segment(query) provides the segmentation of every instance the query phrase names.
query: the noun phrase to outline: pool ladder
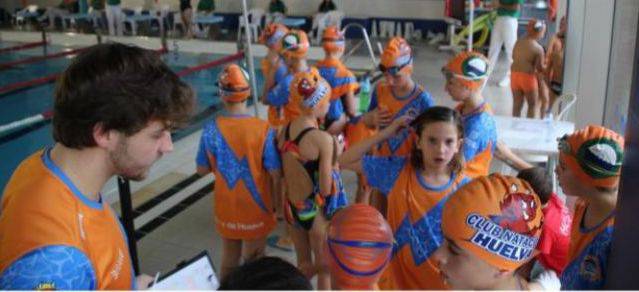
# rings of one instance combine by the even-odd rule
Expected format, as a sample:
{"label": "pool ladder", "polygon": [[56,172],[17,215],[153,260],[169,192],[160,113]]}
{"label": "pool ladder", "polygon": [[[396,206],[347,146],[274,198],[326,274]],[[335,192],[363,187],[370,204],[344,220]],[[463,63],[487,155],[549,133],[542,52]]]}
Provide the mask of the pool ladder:
{"label": "pool ladder", "polygon": [[[358,23],[350,23],[343,27],[342,32],[346,32],[350,27],[356,28],[360,28],[361,31],[364,38],[363,40],[359,42],[354,46],[348,52],[344,54],[342,58],[342,62],[346,63],[347,60],[353,55],[356,50],[360,48],[362,44],[366,43],[371,62],[371,66],[370,70],[371,72],[375,70],[377,66],[378,62],[375,56],[368,32],[364,26]],[[378,42],[378,50],[380,46]],[[380,53],[381,55],[381,50]]]}

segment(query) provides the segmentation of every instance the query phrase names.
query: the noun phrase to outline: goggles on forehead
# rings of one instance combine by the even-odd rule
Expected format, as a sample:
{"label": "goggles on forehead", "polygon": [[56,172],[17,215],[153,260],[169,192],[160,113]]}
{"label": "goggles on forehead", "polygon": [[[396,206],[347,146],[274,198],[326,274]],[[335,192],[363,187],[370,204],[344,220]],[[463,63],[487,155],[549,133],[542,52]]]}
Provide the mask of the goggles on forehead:
{"label": "goggles on forehead", "polygon": [[405,67],[411,64],[412,64],[412,55],[407,62],[401,65],[397,66],[387,67],[382,64],[379,64],[379,69],[382,73],[389,74],[393,76],[395,76]]}
{"label": "goggles on forehead", "polygon": [[341,37],[337,38],[324,38],[323,37],[322,42],[332,42],[340,44],[344,44],[345,40],[345,38],[344,37]]}
{"label": "goggles on forehead", "polygon": [[486,77],[485,74],[481,76],[473,77],[466,76],[452,72],[452,71],[445,67],[441,67],[443,68],[441,70],[447,81],[449,81],[455,77],[458,78],[469,81],[478,81],[483,79]]}
{"label": "goggles on forehead", "polygon": [[568,135],[567,134],[557,139],[558,145],[558,150],[562,153],[570,155],[572,155],[572,150],[567,140],[568,139]]}
{"label": "goggles on forehead", "polygon": [[235,93],[239,93],[244,92],[250,90],[250,87],[246,86],[248,87],[233,88],[228,86],[224,86],[226,85],[219,82],[215,82],[217,83],[215,84],[218,88],[218,90],[220,94],[220,96],[223,96]]}
{"label": "goggles on forehead", "polygon": [[268,37],[266,42],[268,46],[272,46],[278,43],[283,36],[287,33],[283,31],[278,29],[272,34],[272,35]]}

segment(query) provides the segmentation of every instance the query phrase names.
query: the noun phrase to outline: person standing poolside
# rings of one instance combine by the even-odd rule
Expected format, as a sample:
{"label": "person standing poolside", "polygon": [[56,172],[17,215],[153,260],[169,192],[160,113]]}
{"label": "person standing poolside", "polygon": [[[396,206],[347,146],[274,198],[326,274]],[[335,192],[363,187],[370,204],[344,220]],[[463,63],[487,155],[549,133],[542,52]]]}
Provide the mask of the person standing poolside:
{"label": "person standing poolside", "polygon": [[0,212],[0,289],[99,290],[109,289],[124,290],[145,289],[153,279],[148,276],[135,277],[124,231],[115,214],[100,193],[106,182],[115,175],[137,181],[145,179],[154,162],[173,150],[171,131],[184,124],[190,116],[195,103],[193,90],[164,64],[156,52],[116,43],[110,43],[93,46],[79,54],[59,78],[54,95],[53,134],[55,144],[35,153],[23,161],[14,172],[4,191]]}

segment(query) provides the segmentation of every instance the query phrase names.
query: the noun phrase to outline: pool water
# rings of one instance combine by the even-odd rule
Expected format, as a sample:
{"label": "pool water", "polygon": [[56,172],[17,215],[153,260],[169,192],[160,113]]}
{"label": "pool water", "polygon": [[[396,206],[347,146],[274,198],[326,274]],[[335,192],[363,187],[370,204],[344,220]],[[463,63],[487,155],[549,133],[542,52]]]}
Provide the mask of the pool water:
{"label": "pool water", "polygon": [[[51,124],[47,123],[7,136],[0,136],[0,190],[3,190],[11,175],[20,162],[33,153],[53,143]],[[0,125],[2,125],[47,111],[53,108],[53,100],[54,82],[7,94],[0,95]],[[205,117],[196,124],[175,134],[174,138],[179,139],[195,131],[205,122],[215,117],[221,107],[214,81],[222,67],[214,67],[182,76],[183,80],[193,87],[197,95],[197,105],[196,112]],[[67,56],[43,61],[21,65],[6,69],[0,69],[0,87],[10,84],[42,77],[62,72],[71,62],[72,57]],[[209,62],[224,56],[217,54],[201,54],[181,52],[170,52],[161,56],[173,71],[177,72],[186,68]],[[0,64],[16,60],[43,55],[44,51],[42,47],[39,47],[0,54]],[[47,53],[53,53],[70,49],[60,46],[47,46]],[[261,71],[256,69],[258,90],[263,83]],[[0,42],[0,48],[16,45],[16,43]],[[214,111],[210,110],[211,106],[216,106]]]}

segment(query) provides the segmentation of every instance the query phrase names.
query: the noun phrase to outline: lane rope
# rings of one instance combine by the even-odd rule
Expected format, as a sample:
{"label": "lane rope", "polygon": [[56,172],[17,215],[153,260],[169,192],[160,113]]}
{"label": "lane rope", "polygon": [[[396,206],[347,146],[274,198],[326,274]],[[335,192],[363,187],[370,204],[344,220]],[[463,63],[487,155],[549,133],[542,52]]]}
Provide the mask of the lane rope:
{"label": "lane rope", "polygon": [[[6,139],[11,134],[25,128],[36,125],[50,122],[53,116],[53,110],[50,109],[43,112],[5,124],[0,125],[0,144],[2,144],[18,137],[15,135],[11,135],[10,139]],[[244,56],[244,52],[240,51],[238,53],[231,55],[202,64],[180,70],[176,74],[181,77],[195,72],[204,70],[242,59]],[[37,82],[43,83],[44,82],[50,82],[52,77],[54,81],[59,74],[54,74],[54,75],[43,77]],[[21,136],[31,131],[30,130],[22,132],[17,136]],[[22,83],[33,82],[36,80],[31,80]]]}

